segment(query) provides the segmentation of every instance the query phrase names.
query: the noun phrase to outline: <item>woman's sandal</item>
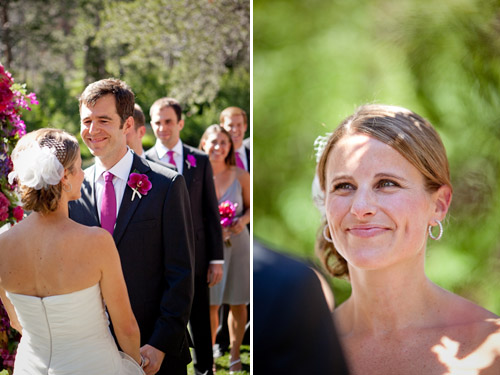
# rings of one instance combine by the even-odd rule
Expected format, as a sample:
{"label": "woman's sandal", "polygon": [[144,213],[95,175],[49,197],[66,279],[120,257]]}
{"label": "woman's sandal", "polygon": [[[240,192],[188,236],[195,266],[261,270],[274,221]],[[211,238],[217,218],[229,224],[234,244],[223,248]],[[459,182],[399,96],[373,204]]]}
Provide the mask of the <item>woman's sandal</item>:
{"label": "woman's sandal", "polygon": [[242,371],[242,369],[237,370],[233,371],[231,369],[233,366],[238,364],[241,363],[241,359],[239,357],[238,359],[231,362],[230,361],[229,369],[229,373],[230,375],[235,374]]}

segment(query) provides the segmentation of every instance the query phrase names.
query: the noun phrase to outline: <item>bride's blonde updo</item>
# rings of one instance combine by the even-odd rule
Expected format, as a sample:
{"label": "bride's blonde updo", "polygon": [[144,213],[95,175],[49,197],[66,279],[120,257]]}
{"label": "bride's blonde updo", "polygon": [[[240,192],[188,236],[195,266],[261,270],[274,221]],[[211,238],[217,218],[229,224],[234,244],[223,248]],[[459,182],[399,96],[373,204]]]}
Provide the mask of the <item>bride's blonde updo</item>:
{"label": "bride's blonde updo", "polygon": [[[80,152],[78,141],[74,136],[60,129],[43,128],[29,133],[20,139],[12,153],[12,159],[14,166],[13,177],[17,182],[24,210],[46,213],[55,211],[58,206],[63,186],[61,180],[66,169],[70,174],[74,174],[74,165]],[[29,176],[29,182],[25,177]]]}
{"label": "bride's blonde updo", "polygon": [[[449,166],[444,146],[439,135],[430,123],[420,116],[405,108],[385,105],[370,104],[359,107],[354,114],[345,119],[335,130],[329,138],[319,160],[316,172],[324,201],[327,186],[326,175],[326,168],[329,155],[339,140],[346,136],[357,134],[365,134],[392,147],[411,163],[423,176],[426,190],[432,193],[445,184],[452,188],[450,179]],[[333,276],[342,277],[349,274],[346,260],[339,254],[331,242],[326,241],[325,236],[331,237],[330,231],[324,227],[327,223],[325,218],[318,231],[316,245],[316,251],[324,266]]]}

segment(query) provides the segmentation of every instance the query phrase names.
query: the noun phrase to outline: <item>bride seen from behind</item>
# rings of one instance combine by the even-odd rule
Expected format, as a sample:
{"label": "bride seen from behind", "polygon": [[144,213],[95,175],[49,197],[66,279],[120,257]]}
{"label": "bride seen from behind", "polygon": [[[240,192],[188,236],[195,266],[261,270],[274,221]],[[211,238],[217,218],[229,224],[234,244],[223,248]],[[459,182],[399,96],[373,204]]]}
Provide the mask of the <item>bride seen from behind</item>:
{"label": "bride seen from behind", "polygon": [[[14,374],[46,374],[49,369],[61,374],[84,374],[95,373],[118,374],[144,374],[139,365],[142,359],[139,351],[140,337],[139,329],[131,308],[118,254],[112,238],[106,230],[96,227],[85,227],[68,218],[68,202],[80,198],[80,189],[84,176],[79,146],[75,137],[59,129],[41,129],[23,136],[12,153],[14,171],[10,181],[17,180],[24,209],[33,212],[25,219],[0,236],[0,295],[8,313],[13,327],[22,333],[14,368]],[[126,355],[120,354],[110,333],[102,299],[104,299],[119,345]],[[33,315],[39,308],[43,318]]]}
{"label": "bride seen from behind", "polygon": [[496,315],[465,299],[441,288],[429,280],[424,272],[427,238],[439,239],[443,233],[441,221],[445,219],[451,201],[452,191],[446,152],[439,136],[430,123],[418,115],[404,108],[379,105],[364,105],[348,118],[325,140],[317,171],[321,193],[318,201],[322,203],[326,219],[318,232],[317,250],[325,266],[333,276],[348,277],[352,287],[352,295],[334,311],[334,317],[352,374],[393,374],[418,375],[471,374],[500,374],[500,319]]}

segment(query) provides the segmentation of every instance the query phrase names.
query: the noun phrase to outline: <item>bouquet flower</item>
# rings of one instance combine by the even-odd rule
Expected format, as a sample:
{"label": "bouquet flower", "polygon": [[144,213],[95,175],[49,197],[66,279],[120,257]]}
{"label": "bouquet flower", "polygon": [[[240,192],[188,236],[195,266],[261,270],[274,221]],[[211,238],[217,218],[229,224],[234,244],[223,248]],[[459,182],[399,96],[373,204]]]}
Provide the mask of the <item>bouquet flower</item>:
{"label": "bouquet flower", "polygon": [[[7,177],[12,170],[13,166],[10,156],[17,142],[26,132],[26,127],[21,118],[21,109],[30,110],[30,105],[38,104],[35,93],[27,93],[25,85],[15,83],[10,73],[0,63],[0,232],[19,221],[24,217],[23,209],[19,204],[19,200],[15,191],[16,183],[10,184]],[[0,301],[0,370],[11,373],[13,368],[15,355],[20,338],[20,334],[11,328],[7,313]]]}
{"label": "bouquet flower", "polygon": [[[220,222],[223,228],[227,228],[231,226],[237,219],[235,216],[238,205],[237,203],[234,203],[228,200],[224,201],[218,205],[220,217],[221,218]],[[227,238],[224,238],[225,243],[227,246],[231,246],[231,242],[228,236]]]}

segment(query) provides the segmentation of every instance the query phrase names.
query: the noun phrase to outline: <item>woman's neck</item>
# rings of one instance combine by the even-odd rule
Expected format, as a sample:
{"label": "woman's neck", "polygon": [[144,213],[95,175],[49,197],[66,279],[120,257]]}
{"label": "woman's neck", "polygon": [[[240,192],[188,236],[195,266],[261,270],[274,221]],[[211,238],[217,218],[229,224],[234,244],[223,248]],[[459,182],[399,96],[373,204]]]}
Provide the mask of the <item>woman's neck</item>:
{"label": "woman's neck", "polygon": [[383,335],[396,330],[429,326],[436,323],[436,317],[439,317],[439,301],[443,296],[443,290],[431,282],[424,273],[423,262],[419,267],[414,263],[397,265],[383,270],[362,270],[350,268],[352,291],[351,297],[337,309],[336,317],[341,320],[340,325],[345,334],[362,334]]}
{"label": "woman's neck", "polygon": [[214,176],[227,170],[230,167],[224,162],[213,162],[211,164]]}
{"label": "woman's neck", "polygon": [[69,215],[68,202],[64,194],[59,201],[58,204],[57,208],[53,211],[48,213],[42,214],[38,214],[46,220],[51,221],[51,222],[69,218]]}

